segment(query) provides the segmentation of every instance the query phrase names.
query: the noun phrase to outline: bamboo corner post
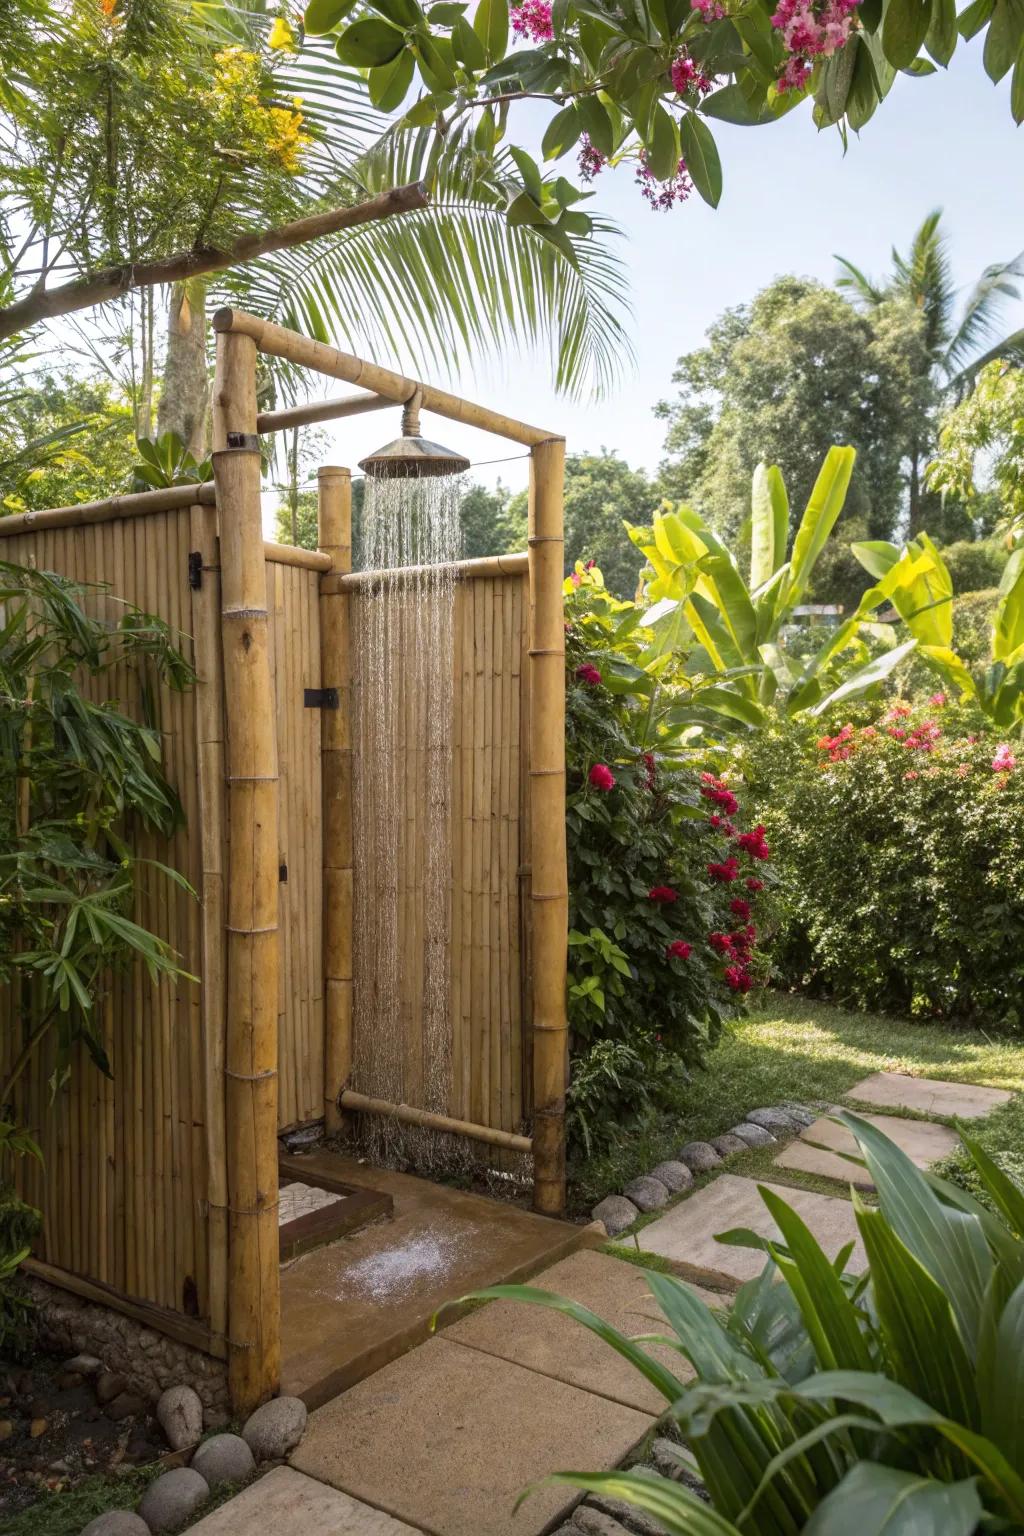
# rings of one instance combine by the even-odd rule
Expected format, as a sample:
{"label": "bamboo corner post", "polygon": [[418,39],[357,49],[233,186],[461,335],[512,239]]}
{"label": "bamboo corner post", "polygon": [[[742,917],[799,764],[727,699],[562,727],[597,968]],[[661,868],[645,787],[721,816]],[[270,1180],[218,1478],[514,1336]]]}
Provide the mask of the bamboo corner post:
{"label": "bamboo corner post", "polygon": [[531,791],[531,894],[533,978],[533,1104],[534,1205],[542,1214],[561,1215],[565,1207],[565,1099],[568,1077],[566,986],[568,909],[565,814],[565,711],[563,581],[563,488],[565,447],[563,439],[552,439],[531,449],[528,543],[530,583],[529,661],[531,693],[529,770]]}
{"label": "bamboo corner post", "polygon": [[351,571],[351,477],[348,468],[325,466],[318,471],[318,547],[331,560],[332,571],[321,578],[319,605],[321,646],[320,685],[337,689],[337,707],[323,710],[321,730],[323,814],[324,1126],[330,1135],[339,1131],[344,1121],[338,1098],[349,1085],[352,1068],[353,945],[352,941],[353,891],[352,772],[350,621],[350,597],[340,584],[340,578]]}
{"label": "bamboo corner post", "polygon": [[245,1414],[277,1391],[281,1372],[277,1133],[278,1003],[278,790],[274,695],[269,653],[269,623],[260,495],[261,465],[256,428],[256,346],[248,336],[219,335],[214,393],[214,472],[219,520],[221,567],[221,621],[227,737],[227,812],[225,1084],[228,1187],[228,1366],[231,1401],[236,1414]]}

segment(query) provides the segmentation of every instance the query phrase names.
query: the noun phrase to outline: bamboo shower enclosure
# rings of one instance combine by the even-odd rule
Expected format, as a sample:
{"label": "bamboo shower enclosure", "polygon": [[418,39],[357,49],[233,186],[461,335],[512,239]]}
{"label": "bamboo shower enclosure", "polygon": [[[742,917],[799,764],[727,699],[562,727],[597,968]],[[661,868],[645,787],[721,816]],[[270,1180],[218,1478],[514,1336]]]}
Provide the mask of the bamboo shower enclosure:
{"label": "bamboo shower enclosure", "polygon": [[[50,1110],[45,1059],[23,1080],[15,1113],[41,1135],[46,1164],[23,1168],[24,1194],[44,1208],[45,1232],[33,1268],[47,1280],[115,1307],[227,1363],[233,1404],[242,1411],[276,1390],[280,1364],[277,1204],[279,1130],[323,1117],[332,1132],[351,1115],[388,1115],[533,1157],[535,1208],[556,1215],[564,1206],[566,872],[564,813],[563,441],[558,437],[235,310],[215,315],[214,481],[0,520],[0,557],[103,583],[192,639],[198,682],[193,694],[159,697],[165,755],[188,821],[171,846],[142,848],[183,871],[200,901],[147,879],[137,915],[178,948],[199,985],[126,977],[107,1001],[104,1028],[114,1068],[110,1081],[82,1061]],[[353,981],[361,934],[353,929],[353,637],[374,594],[374,572],[351,572],[351,474],[333,466],[319,471],[319,551],[264,543],[261,530],[259,437],[278,429],[406,404],[418,394],[424,409],[527,446],[531,457],[528,553],[458,563],[453,621],[452,857],[449,962],[453,1055],[450,1114],[370,1099],[350,1088],[360,1012]],[[260,415],[255,396],[259,353],[362,388],[344,398]],[[415,1017],[415,977],[403,993],[403,1009]]]}

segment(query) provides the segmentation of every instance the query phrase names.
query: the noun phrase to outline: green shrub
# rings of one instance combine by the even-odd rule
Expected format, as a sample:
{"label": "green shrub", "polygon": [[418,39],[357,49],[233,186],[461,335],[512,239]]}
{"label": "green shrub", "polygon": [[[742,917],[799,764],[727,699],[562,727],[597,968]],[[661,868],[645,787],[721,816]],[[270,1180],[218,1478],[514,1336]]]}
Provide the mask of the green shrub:
{"label": "green shrub", "polygon": [[[700,1474],[710,1503],[674,1482],[648,1472],[559,1473],[552,1481],[629,1501],[677,1536],[813,1536],[973,1536],[977,1531],[1024,1531],[1024,1444],[1022,1331],[1024,1327],[1024,1195],[974,1142],[965,1138],[976,1171],[1002,1221],[957,1188],[924,1174],[872,1123],[846,1111],[839,1117],[856,1138],[878,1193],[877,1210],[854,1195],[853,1208],[868,1262],[864,1275],[845,1271],[853,1243],[833,1262],[795,1210],[770,1186],[760,1192],[780,1236],[772,1241],[745,1229],[722,1235],[736,1246],[762,1249],[767,1259],[761,1276],[741,1287],[730,1308],[714,1309],[676,1277],[651,1270],[646,1279],[666,1321],[641,1340],[629,1338],[574,1301],[523,1286],[499,1286],[479,1294],[547,1306],[574,1318],[627,1359],[665,1399],[687,1449],[678,1457]],[[666,1338],[697,1378],[687,1381],[657,1353],[642,1346]]]}
{"label": "green shrub", "polygon": [[872,725],[846,724],[814,741],[790,725],[779,725],[751,740],[746,758],[752,793],[777,854],[779,926],[773,958],[784,980],[862,1007],[901,1014],[957,1017],[1000,1026],[1020,1026],[1024,977],[1024,766],[997,770],[995,763],[1015,763],[1014,753],[994,735],[964,733],[961,710],[937,703],[913,710],[899,701]]}
{"label": "green shrub", "polygon": [[741,833],[736,797],[726,783],[708,770],[710,761],[729,762],[724,752],[695,751],[684,744],[699,710],[700,688],[675,676],[672,656],[644,663],[651,639],[634,604],[618,602],[605,591],[598,575],[580,571],[567,585],[567,820],[570,902],[569,1007],[574,1079],[569,1099],[570,1130],[585,1149],[628,1130],[688,1066],[694,1066],[764,968],[756,950],[758,912],[768,853],[758,835]]}
{"label": "green shrub", "polygon": [[961,540],[941,548],[941,555],[952,579],[954,592],[959,595],[998,586],[1008,559],[1008,552],[1004,544],[997,540]]}

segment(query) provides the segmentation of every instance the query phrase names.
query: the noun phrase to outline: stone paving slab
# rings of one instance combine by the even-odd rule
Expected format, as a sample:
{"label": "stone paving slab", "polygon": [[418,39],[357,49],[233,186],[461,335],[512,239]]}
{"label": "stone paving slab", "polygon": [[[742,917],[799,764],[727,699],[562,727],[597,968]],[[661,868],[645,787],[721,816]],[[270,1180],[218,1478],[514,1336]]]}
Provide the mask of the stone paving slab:
{"label": "stone paving slab", "polygon": [[[774,1165],[818,1175],[866,1189],[875,1187],[867,1169],[850,1162],[841,1153],[860,1155],[858,1145],[852,1133],[832,1119],[823,1116],[801,1133],[800,1137],[788,1144],[774,1159]],[[956,1148],[960,1139],[955,1131],[944,1125],[883,1115],[864,1115],[864,1119],[878,1128],[903,1150],[917,1167],[926,1168]],[[832,1150],[827,1151],[810,1143],[821,1143]]]}
{"label": "stone paving slab", "polygon": [[[669,1259],[687,1276],[733,1286],[757,1276],[764,1266],[765,1256],[758,1250],[736,1248],[716,1242],[715,1234],[737,1227],[750,1228],[762,1236],[774,1238],[780,1236],[758,1191],[757,1180],[725,1173],[643,1229],[639,1239],[644,1249]],[[857,1274],[866,1267],[866,1257],[857,1229],[850,1201],[801,1189],[769,1184],[765,1186],[788,1202],[799,1213],[830,1258],[834,1257],[847,1242],[856,1244],[847,1268]]]}
{"label": "stone paving slab", "polygon": [[[605,1342],[562,1313],[534,1305],[497,1300],[470,1315],[447,1330],[444,1337],[654,1415],[666,1411],[665,1398]],[[645,1271],[633,1264],[595,1251],[582,1251],[535,1276],[530,1285],[576,1300],[628,1336],[664,1331],[664,1319],[650,1292]],[[649,1352],[685,1381],[694,1375],[687,1361],[667,1347],[649,1347]],[[721,1305],[727,1298],[707,1292],[698,1292],[710,1305]]]}
{"label": "stone paving slab", "polygon": [[292,1457],[292,1466],[435,1536],[540,1536],[580,1498],[572,1488],[539,1489],[514,1515],[515,1501],[524,1488],[558,1469],[614,1467],[639,1443],[654,1421],[647,1414],[454,1342],[446,1331],[373,1375],[312,1414],[304,1438]]}
{"label": "stone paving slab", "polygon": [[190,1536],[250,1536],[259,1531],[273,1532],[273,1536],[419,1536],[413,1528],[289,1467],[278,1466],[190,1528]]}
{"label": "stone paving slab", "polygon": [[848,1091],[850,1098],[884,1108],[903,1108],[927,1114],[938,1114],[951,1118],[969,1119],[982,1118],[1012,1098],[1010,1091],[985,1086],[912,1077],[905,1074],[878,1072],[861,1081]]}

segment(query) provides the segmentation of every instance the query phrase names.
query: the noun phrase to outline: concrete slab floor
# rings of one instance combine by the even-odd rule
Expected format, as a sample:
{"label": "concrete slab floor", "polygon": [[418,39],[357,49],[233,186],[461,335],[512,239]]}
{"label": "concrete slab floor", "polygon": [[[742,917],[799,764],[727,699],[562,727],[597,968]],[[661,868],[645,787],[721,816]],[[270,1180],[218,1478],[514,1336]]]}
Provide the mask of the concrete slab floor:
{"label": "concrete slab floor", "polygon": [[[733,1287],[760,1274],[766,1259],[761,1251],[719,1244],[714,1235],[734,1228],[750,1228],[762,1236],[780,1236],[758,1191],[756,1180],[724,1173],[641,1231],[640,1240],[645,1249],[670,1259],[683,1275]],[[857,1274],[866,1267],[866,1259],[850,1201],[801,1189],[765,1184],[797,1211],[831,1259],[849,1241],[856,1243],[847,1268]]]}
{"label": "concrete slab floor", "polygon": [[[664,1413],[669,1405],[639,1372],[596,1335],[562,1313],[536,1305],[497,1300],[465,1317],[444,1334],[446,1338],[654,1415]],[[530,1285],[575,1300],[630,1337],[666,1331],[665,1320],[650,1293],[646,1272],[634,1264],[595,1251],[581,1251],[536,1275]],[[686,1359],[667,1347],[646,1346],[649,1352],[683,1381],[694,1375]],[[728,1304],[730,1297],[698,1292],[711,1306]]]}
{"label": "concrete slab floor", "polygon": [[581,1497],[570,1488],[541,1487],[514,1513],[518,1494],[558,1469],[614,1467],[639,1443],[654,1422],[650,1416],[455,1342],[445,1335],[430,1340],[315,1412],[292,1459],[293,1466],[435,1536],[540,1536]]}
{"label": "concrete slab floor", "polygon": [[[821,1117],[784,1148],[773,1160],[777,1166],[803,1171],[866,1189],[875,1188],[867,1169],[849,1161],[842,1154],[862,1155],[854,1136],[846,1127],[827,1117]],[[960,1139],[955,1131],[945,1125],[893,1116],[869,1114],[862,1117],[878,1128],[920,1168],[926,1168],[956,1148]]]}
{"label": "concrete slab floor", "polygon": [[311,1182],[323,1174],[355,1186],[384,1190],[394,1198],[394,1215],[284,1265],[281,1278],[282,1354],[282,1392],[300,1397],[313,1409],[428,1337],[432,1317],[440,1307],[472,1290],[492,1284],[523,1280],[590,1241],[581,1228],[530,1213],[512,1205],[392,1171],[373,1168],[337,1154],[318,1152],[303,1160]]}
{"label": "concrete slab floor", "polygon": [[861,1081],[848,1091],[848,1098],[884,1108],[904,1108],[927,1114],[938,1114],[951,1118],[970,1119],[983,1117],[1012,1098],[1010,1091],[986,1086],[912,1077],[905,1074],[878,1072]]}
{"label": "concrete slab floor", "polygon": [[277,1466],[189,1529],[196,1536],[250,1536],[257,1530],[272,1530],[275,1536],[419,1536],[413,1529],[379,1510],[366,1505],[289,1467]]}

